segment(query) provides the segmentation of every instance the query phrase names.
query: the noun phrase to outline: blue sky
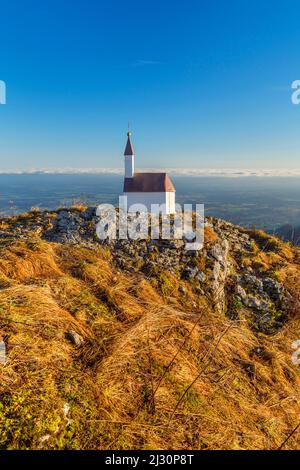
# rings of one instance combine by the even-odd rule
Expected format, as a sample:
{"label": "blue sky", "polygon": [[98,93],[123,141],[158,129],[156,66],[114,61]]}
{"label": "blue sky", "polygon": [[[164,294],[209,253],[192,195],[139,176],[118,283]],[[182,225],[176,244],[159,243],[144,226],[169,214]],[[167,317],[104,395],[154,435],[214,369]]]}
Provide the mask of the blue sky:
{"label": "blue sky", "polygon": [[0,0],[1,27],[0,32],[0,78],[7,84],[7,105],[0,105],[0,168],[59,167],[119,167],[123,165],[122,155],[125,144],[127,121],[131,122],[137,167],[241,168],[300,168],[300,107],[291,104],[291,82],[300,78],[300,1],[255,0],[165,1],[78,0],[8,1]]}

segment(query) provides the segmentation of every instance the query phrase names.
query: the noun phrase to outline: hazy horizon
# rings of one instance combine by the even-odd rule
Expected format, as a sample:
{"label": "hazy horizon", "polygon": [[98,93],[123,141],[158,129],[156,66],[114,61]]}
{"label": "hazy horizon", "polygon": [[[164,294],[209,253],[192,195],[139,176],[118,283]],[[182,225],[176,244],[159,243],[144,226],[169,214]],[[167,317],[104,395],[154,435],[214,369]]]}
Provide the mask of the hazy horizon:
{"label": "hazy horizon", "polygon": [[[283,225],[290,224],[294,226],[300,226],[300,176],[290,177],[277,176],[269,177],[260,176],[232,177],[185,175],[172,175],[172,179],[176,189],[176,201],[180,204],[188,203],[193,204],[204,203],[206,215],[212,215],[245,226],[255,226],[271,231]],[[45,173],[17,174],[0,174],[0,215],[13,215],[30,210],[33,206],[43,209],[56,209],[60,207],[68,207],[73,204],[83,203],[89,205],[97,205],[103,203],[118,204],[118,198],[123,190],[123,174],[94,173],[50,174]]]}
{"label": "hazy horizon", "polygon": [[[164,171],[172,175],[180,176],[225,177],[292,177],[300,177],[300,169],[284,169],[236,168],[158,168],[141,168],[135,168],[145,172],[150,171],[157,172]],[[90,167],[70,167],[44,168],[0,168],[0,175],[27,174],[79,174],[96,174],[119,175],[124,175],[124,167],[115,168]]]}

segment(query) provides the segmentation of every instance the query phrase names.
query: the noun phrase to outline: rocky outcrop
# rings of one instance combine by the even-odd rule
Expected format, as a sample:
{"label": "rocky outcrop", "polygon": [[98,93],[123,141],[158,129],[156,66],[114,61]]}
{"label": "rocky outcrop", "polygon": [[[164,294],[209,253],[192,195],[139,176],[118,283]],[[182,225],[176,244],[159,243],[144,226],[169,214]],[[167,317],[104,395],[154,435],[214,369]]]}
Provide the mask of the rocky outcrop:
{"label": "rocky outcrop", "polygon": [[[1,241],[32,236],[38,236],[47,241],[66,244],[78,244],[96,250],[101,246],[107,247],[110,251],[113,262],[124,271],[142,273],[150,278],[166,271],[175,276],[180,284],[180,289],[185,292],[184,282],[189,283],[193,289],[209,298],[216,311],[235,317],[243,310],[249,313],[254,328],[267,332],[273,332],[283,323],[290,304],[291,298],[281,282],[273,277],[272,272],[264,272],[244,264],[244,258],[252,254],[255,241],[249,233],[237,226],[219,219],[209,218],[205,219],[205,230],[214,235],[210,238],[206,236],[204,248],[199,251],[186,251],[186,240],[168,239],[150,239],[145,240],[113,239],[99,240],[96,234],[97,219],[95,207],[85,208],[62,209],[50,212],[37,212],[14,218],[13,227],[0,232]],[[174,224],[171,224],[171,234],[175,232]]]}
{"label": "rocky outcrop", "polygon": [[258,275],[245,273],[232,276],[235,283],[235,299],[240,302],[242,306],[250,310],[253,317],[253,324],[255,328],[265,332],[273,332],[281,326],[285,318],[285,314],[289,309],[292,300],[290,295],[281,283],[276,280],[262,274]]}
{"label": "rocky outcrop", "polygon": [[226,306],[226,296],[225,289],[231,264],[229,254],[229,243],[225,238],[216,243],[209,249],[206,251],[207,265],[211,272],[209,279],[210,280],[209,287],[214,307],[220,313],[224,311]]}
{"label": "rocky outcrop", "polygon": [[73,330],[71,330],[66,333],[66,337],[70,343],[72,343],[74,346],[79,347],[83,345],[84,341],[83,337]]}
{"label": "rocky outcrop", "polygon": [[63,243],[82,244],[87,244],[95,239],[95,208],[89,208],[82,212],[78,211],[62,210],[58,212],[56,217],[53,221],[52,227],[43,234],[43,238],[48,241]]}

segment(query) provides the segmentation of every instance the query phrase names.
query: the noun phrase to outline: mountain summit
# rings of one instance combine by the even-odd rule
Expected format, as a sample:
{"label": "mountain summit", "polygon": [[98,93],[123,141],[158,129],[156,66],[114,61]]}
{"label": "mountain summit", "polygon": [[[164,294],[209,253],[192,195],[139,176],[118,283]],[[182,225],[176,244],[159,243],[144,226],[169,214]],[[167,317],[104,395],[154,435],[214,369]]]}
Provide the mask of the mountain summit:
{"label": "mountain summit", "polygon": [[[278,449],[298,424],[300,407],[300,369],[297,363],[295,341],[300,338],[299,315],[300,250],[261,231],[247,230],[218,219],[206,218],[204,250],[187,252],[182,240],[108,241],[100,243],[95,236],[95,208],[78,207],[53,211],[35,211],[0,220],[0,339],[5,346],[4,360],[0,363],[0,444],[4,449]],[[296,432],[284,444],[285,448],[298,449],[300,436]]]}

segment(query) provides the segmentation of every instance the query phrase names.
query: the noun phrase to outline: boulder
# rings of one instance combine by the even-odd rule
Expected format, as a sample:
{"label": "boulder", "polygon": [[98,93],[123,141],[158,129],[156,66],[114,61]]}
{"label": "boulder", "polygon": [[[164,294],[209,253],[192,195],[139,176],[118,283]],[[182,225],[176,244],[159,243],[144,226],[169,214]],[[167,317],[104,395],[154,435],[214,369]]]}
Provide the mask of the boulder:
{"label": "boulder", "polygon": [[186,266],[182,273],[182,278],[187,280],[191,278],[193,278],[197,275],[199,271],[197,267],[192,267]]}
{"label": "boulder", "polygon": [[84,341],[83,337],[73,330],[69,330],[66,334],[66,337],[74,346],[79,347],[84,343]]}

